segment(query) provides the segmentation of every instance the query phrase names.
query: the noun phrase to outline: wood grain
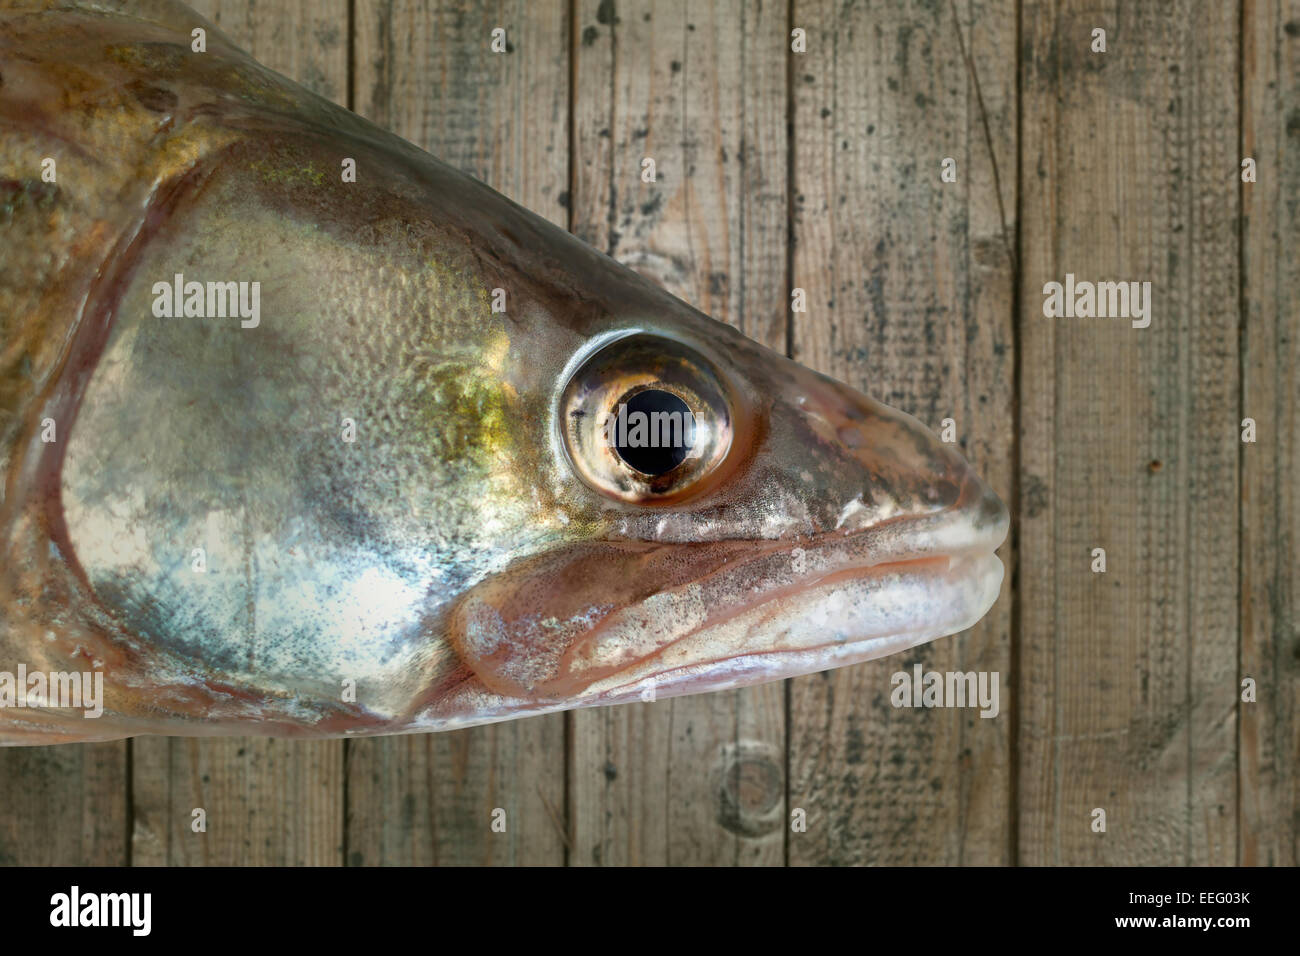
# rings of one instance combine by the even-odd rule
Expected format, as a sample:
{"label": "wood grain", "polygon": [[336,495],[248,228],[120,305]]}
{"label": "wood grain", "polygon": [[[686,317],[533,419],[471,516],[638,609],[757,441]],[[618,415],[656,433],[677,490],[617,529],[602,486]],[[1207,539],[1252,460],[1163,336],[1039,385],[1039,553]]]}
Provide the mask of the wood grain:
{"label": "wood grain", "polygon": [[[133,862],[140,864],[175,864],[310,863],[319,865],[342,863],[342,741],[275,741],[257,737],[191,740],[146,737],[133,740]],[[192,6],[262,63],[346,106],[348,36],[345,0],[290,0],[284,3],[258,4],[244,0],[194,0]],[[205,835],[191,832],[192,810],[198,806],[206,810],[210,828]]]}
{"label": "wood grain", "polygon": [[1240,185],[1243,215],[1243,372],[1241,417],[1253,417],[1259,429],[1258,444],[1242,444],[1241,577],[1241,678],[1252,678],[1257,684],[1257,702],[1240,704],[1241,864],[1296,866],[1300,861],[1300,567],[1295,558],[1300,545],[1300,420],[1296,410],[1300,391],[1300,267],[1295,250],[1300,241],[1300,216],[1295,203],[1300,180],[1300,3],[1247,0],[1243,12],[1243,84],[1242,155],[1257,161],[1257,183]]}
{"label": "wood grain", "polygon": [[[737,325],[772,348],[784,350],[786,334],[785,5],[755,0],[724,0],[711,4],[583,0],[575,19],[573,232],[708,314]],[[771,686],[571,714],[570,802],[575,828],[573,862],[581,864],[692,864],[781,863],[784,856],[785,742],[783,688]],[[642,162],[655,162],[655,182],[643,182]]]}
{"label": "wood grain", "polygon": [[[565,224],[568,171],[568,15],[563,4],[507,0],[479,4],[442,0],[431,3],[397,0],[358,5],[354,53],[357,111],[559,224]],[[562,864],[567,834],[563,820],[565,755],[564,716],[551,716],[430,736],[349,741],[347,768],[348,804],[347,856],[349,864]],[[507,53],[492,53],[489,42],[494,28],[506,29]],[[492,830],[493,811],[505,810],[505,833]]]}
{"label": "wood grain", "polygon": [[[1183,2],[1105,10],[1085,2],[1029,2],[1023,5],[1021,288],[1021,587],[1019,852],[1023,863],[1226,864],[1236,859],[1237,474],[1238,440],[1237,53],[1238,11],[1228,4]],[[1043,285],[1069,273],[1081,280],[1144,280],[1153,283],[1151,327],[1137,330],[1125,319],[1045,319]],[[1092,29],[1107,29],[1107,53],[1090,52]],[[1091,573],[1091,548],[1106,549],[1108,571]],[[1092,831],[1094,809],[1106,810],[1106,832]]]}
{"label": "wood grain", "polygon": [[[951,5],[898,2],[861,6],[803,0],[794,5],[794,25],[808,30],[808,52],[794,56],[794,285],[807,291],[808,313],[794,315],[793,356],[939,429],[944,418],[954,418],[963,450],[1004,500],[1012,500],[1014,355],[1012,264],[992,165],[996,157],[1005,211],[1015,214],[1015,4],[1008,2],[962,4],[956,20]],[[984,621],[969,632],[884,660],[794,680],[791,707],[791,806],[808,811],[808,831],[790,836],[791,863],[1006,863],[1010,854],[1010,736],[1015,717],[1010,690],[1010,572],[1001,599]],[[890,705],[890,676],[917,663],[926,670],[998,672],[1001,691],[1000,715],[989,720],[968,709],[898,710]],[[965,43],[975,60],[992,143],[990,152],[974,84],[961,52]],[[943,159],[955,159],[957,181],[941,182]],[[1014,570],[1010,547],[1003,547],[1002,558]]]}
{"label": "wood grain", "polygon": [[132,861],[133,865],[249,865],[338,866],[343,860],[343,752],[340,740],[308,742],[259,738],[229,738],[220,740],[139,738],[134,741]]}
{"label": "wood grain", "polygon": [[103,744],[69,744],[56,746],[0,748],[0,866],[109,866],[124,865],[128,858],[127,768],[126,741]]}

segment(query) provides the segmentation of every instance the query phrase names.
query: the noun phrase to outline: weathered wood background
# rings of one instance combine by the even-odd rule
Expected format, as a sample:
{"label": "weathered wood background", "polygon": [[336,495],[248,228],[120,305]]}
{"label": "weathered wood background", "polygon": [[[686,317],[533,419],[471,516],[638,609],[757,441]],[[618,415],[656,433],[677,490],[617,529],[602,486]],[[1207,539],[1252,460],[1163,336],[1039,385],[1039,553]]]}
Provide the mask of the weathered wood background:
{"label": "weathered wood background", "polygon": [[[964,448],[1013,510],[1003,596],[978,628],[898,658],[750,690],[534,719],[456,733],[364,741],[166,740],[0,751],[0,863],[131,864],[768,864],[959,863],[1296,864],[1300,855],[1300,417],[1300,207],[1300,0],[869,0],[482,0],[202,0],[194,5],[262,61],[421,145],[648,275],[703,310],[930,423],[955,418]],[[990,670],[1002,675],[1002,713],[989,721],[970,710],[893,710],[888,676],[918,661],[933,670]],[[1151,280],[1155,318],[1145,331],[1116,320],[1044,319],[1042,285],[1070,272],[1085,280]],[[790,288],[808,290],[808,313],[790,314]],[[509,52],[489,52],[492,28],[507,29]],[[190,832],[192,808],[207,809],[207,833]],[[1108,572],[1090,572],[1092,548],[1106,548]],[[1239,440],[1244,416],[1258,422],[1258,443]],[[640,182],[644,156],[656,159],[658,183]],[[1241,183],[1244,156],[1257,160],[1258,183]],[[1257,681],[1258,702],[1240,702],[1242,678]],[[807,53],[791,52],[791,29],[807,30]],[[807,810],[807,832],[790,832],[793,809]],[[507,810],[507,833],[488,827],[495,807]],[[1095,27],[1106,29],[1107,53],[1090,52]],[[957,182],[940,182],[943,158],[956,160]],[[1096,807],[1107,810],[1107,833],[1090,828]]]}

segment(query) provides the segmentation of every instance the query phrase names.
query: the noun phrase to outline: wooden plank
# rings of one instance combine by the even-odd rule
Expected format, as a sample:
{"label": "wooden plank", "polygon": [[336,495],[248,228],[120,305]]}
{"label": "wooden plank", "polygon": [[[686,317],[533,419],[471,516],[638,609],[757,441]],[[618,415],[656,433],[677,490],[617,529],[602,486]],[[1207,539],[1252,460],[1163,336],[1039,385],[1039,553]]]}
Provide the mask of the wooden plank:
{"label": "wooden plank", "polygon": [[37,866],[125,865],[127,858],[127,766],[125,741],[102,744],[66,744],[57,746],[0,748],[0,865]]}
{"label": "wooden plank", "polygon": [[[564,225],[568,170],[568,22],[566,4],[502,0],[487,2],[395,0],[357,5],[354,61],[357,110],[542,215]],[[564,861],[564,716],[552,715],[498,725],[417,737],[349,741],[347,768],[348,803],[347,854],[349,864],[456,864],[489,863],[558,864]],[[509,52],[498,54],[489,49],[493,28],[505,28]],[[506,832],[491,831],[492,812],[505,809]]]}
{"label": "wooden plank", "polygon": [[[342,863],[342,741],[277,741],[260,738],[193,739],[141,738],[133,741],[133,864],[203,863],[212,865],[309,863],[318,865]],[[252,0],[194,0],[191,5],[258,60],[326,97],[347,105],[347,0],[291,0],[275,4],[259,4]],[[207,810],[207,833],[193,833],[190,814],[197,806]]]}
{"label": "wooden plank", "polygon": [[1300,393],[1300,268],[1295,251],[1300,242],[1300,218],[1295,199],[1300,189],[1300,152],[1295,147],[1300,120],[1300,3],[1245,0],[1243,11],[1243,153],[1257,162],[1257,183],[1242,185],[1244,310],[1242,415],[1256,419],[1259,443],[1242,445],[1242,600],[1241,675],[1257,682],[1257,702],[1241,704],[1241,838],[1240,863],[1294,866],[1300,863],[1300,670],[1296,665],[1297,641],[1300,637],[1300,568],[1294,557],[1300,549],[1300,420],[1295,403]]}
{"label": "wooden plank", "polygon": [[341,105],[347,105],[348,35],[348,0],[278,0],[274,4],[253,0],[185,0],[191,8],[214,23],[237,44],[262,64],[287,76],[316,93]]}
{"label": "wooden plank", "polygon": [[137,738],[133,764],[134,796],[133,865],[308,865],[312,866],[341,865],[343,849],[343,751],[340,741],[308,742],[259,738],[198,739],[194,738]]}
{"label": "wooden plank", "polygon": [[[707,313],[734,324],[771,347],[784,351],[786,332],[785,5],[757,0],[725,0],[712,4],[583,0],[577,6],[574,76],[575,134],[573,232]],[[780,685],[573,713],[569,793],[576,829],[573,862],[581,864],[690,864],[781,863],[784,853],[784,701]],[[656,163],[656,182],[641,182],[642,159]]]}
{"label": "wooden plank", "polygon": [[[1005,229],[1014,231],[1016,138],[1014,2],[998,0],[951,5],[904,2],[851,6],[827,0],[798,0],[792,26],[808,30],[808,53],[794,55],[794,285],[807,291],[808,313],[794,315],[794,357],[924,421],[937,431],[945,418],[954,418],[964,452],[1006,502],[1012,502],[1014,416],[1013,268]],[[999,601],[982,623],[968,632],[880,661],[794,680],[791,695],[791,807],[807,811],[809,831],[789,837],[792,864],[995,864],[1009,861],[1011,828],[1009,739],[1014,720],[1010,682],[1011,548],[1000,553],[1009,570]],[[1000,715],[989,720],[967,709],[899,710],[890,706],[891,674],[917,664],[936,671],[990,671],[999,674]],[[957,182],[940,181],[943,158],[955,159]],[[963,43],[978,66],[978,94],[962,54]]]}
{"label": "wooden plank", "polygon": [[[1239,12],[1235,5],[1195,0],[1107,9],[1081,0],[1026,0],[1022,20],[1022,175],[1020,340],[1022,344],[1021,527],[1023,633],[1019,743],[1019,854],[1021,863],[1190,864],[1233,863],[1236,858],[1237,485],[1238,439],[1237,49]],[[1137,330],[1125,319],[1045,318],[1043,285],[1069,273],[1081,281],[1132,280],[1152,282],[1151,327]],[[1106,548],[1108,571],[1091,573],[1091,548]],[[1108,52],[1090,52],[1092,29],[1105,28]],[[1095,808],[1106,810],[1106,833],[1092,831]]]}

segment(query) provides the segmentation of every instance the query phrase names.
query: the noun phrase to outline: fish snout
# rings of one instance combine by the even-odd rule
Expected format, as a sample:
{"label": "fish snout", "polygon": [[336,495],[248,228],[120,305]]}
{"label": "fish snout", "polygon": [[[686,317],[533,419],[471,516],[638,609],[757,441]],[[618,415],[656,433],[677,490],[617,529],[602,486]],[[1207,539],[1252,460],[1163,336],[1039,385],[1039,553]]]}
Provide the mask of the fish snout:
{"label": "fish snout", "polygon": [[965,459],[947,421],[942,421],[937,432],[913,416],[889,407],[844,384],[791,363],[783,380],[774,375],[770,416],[771,432],[768,443],[772,459],[788,473],[789,486],[799,488],[820,504],[810,525],[812,533],[861,531],[894,522],[915,521],[943,515],[943,523],[968,526],[973,538],[1004,537],[1007,518],[1003,504]]}
{"label": "fish snout", "polygon": [[993,489],[968,465],[963,462],[965,474],[956,499],[951,506],[935,517],[936,537],[943,552],[950,556],[967,555],[990,555],[1005,541],[1009,527],[1009,514],[1005,505]]}

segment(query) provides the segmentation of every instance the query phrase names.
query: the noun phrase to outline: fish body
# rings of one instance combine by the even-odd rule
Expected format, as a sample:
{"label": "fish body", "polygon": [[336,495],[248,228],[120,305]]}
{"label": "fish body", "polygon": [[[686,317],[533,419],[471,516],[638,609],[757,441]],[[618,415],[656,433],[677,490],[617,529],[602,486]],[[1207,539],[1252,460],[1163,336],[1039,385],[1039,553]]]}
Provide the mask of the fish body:
{"label": "fish body", "polygon": [[[173,2],[52,4],[0,0],[0,742],[43,743],[159,733],[339,736],[437,730],[551,711],[735,687],[867,660],[970,627],[995,601],[1004,571],[994,552],[1008,528],[1005,508],[956,451],[915,420],[749,341],[482,184],[254,63],[198,15]],[[50,696],[23,699],[25,674],[82,675],[98,715]]]}

